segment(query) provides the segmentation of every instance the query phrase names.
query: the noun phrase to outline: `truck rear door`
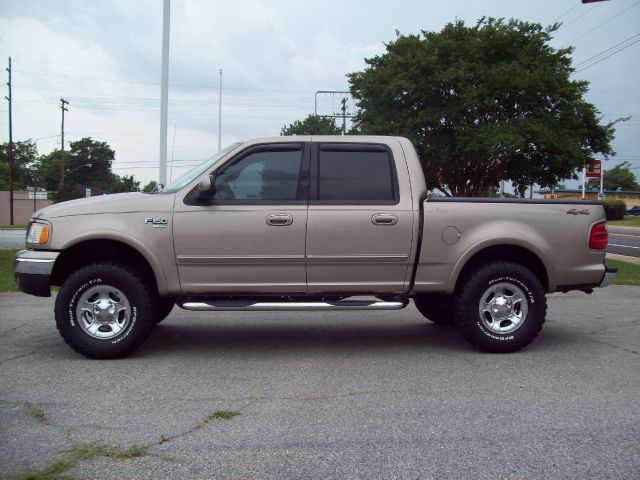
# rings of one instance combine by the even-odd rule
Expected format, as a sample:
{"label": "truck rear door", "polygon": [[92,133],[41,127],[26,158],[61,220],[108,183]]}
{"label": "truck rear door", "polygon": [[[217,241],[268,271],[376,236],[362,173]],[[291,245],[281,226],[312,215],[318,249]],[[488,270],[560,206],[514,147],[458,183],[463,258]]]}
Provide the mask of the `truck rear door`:
{"label": "truck rear door", "polygon": [[[311,144],[311,161],[306,253],[307,257],[307,280],[309,293],[400,292],[406,289],[408,265],[412,244],[414,219],[405,161],[401,148],[384,144],[368,143],[316,142]],[[399,176],[407,187],[407,192],[400,192]],[[402,156],[399,170],[393,156]]]}

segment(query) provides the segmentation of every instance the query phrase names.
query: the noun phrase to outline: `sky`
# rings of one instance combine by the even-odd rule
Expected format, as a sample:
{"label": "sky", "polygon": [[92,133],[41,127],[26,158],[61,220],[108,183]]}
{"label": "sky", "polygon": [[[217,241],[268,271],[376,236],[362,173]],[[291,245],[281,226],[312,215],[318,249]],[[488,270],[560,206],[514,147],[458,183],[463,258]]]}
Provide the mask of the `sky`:
{"label": "sky", "polygon": [[[584,5],[578,0],[460,0],[332,1],[314,2],[302,0],[171,0],[168,143],[168,178],[174,178],[218,151],[218,110],[219,72],[222,68],[222,146],[245,139],[278,135],[282,127],[315,112],[315,92],[322,90],[348,91],[347,73],[364,69],[365,59],[384,52],[384,43],[394,40],[396,29],[405,35],[438,30],[459,18],[472,26],[480,17],[514,18],[548,25],[560,20],[564,24],[554,35],[552,47],[574,46],[575,79],[591,82],[587,98],[602,113],[603,123],[631,115],[630,121],[618,125],[613,147],[618,155],[604,163],[605,170],[626,159],[640,179],[640,42],[640,14],[640,0],[614,0]],[[144,185],[157,177],[160,146],[160,90],[163,0],[0,0],[0,84],[4,87],[8,79],[5,66],[12,57],[13,109],[13,141],[34,139],[42,155],[60,147],[61,96],[70,102],[65,117],[65,143],[89,136],[108,143],[117,152],[112,170],[120,175],[131,174]],[[0,143],[8,142],[8,106],[5,99],[0,105]],[[319,114],[332,113],[331,98],[320,96]],[[576,188],[579,182],[567,181],[566,186]]]}

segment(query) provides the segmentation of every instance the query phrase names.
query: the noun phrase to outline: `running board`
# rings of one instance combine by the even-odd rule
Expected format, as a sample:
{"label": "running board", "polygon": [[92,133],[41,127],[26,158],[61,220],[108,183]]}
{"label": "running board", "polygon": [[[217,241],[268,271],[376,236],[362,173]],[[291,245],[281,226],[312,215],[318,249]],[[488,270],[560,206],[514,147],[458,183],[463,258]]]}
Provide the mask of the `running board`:
{"label": "running board", "polygon": [[408,306],[408,301],[387,301],[375,300],[371,301],[355,300],[342,300],[331,302],[326,301],[292,302],[275,302],[264,301],[260,302],[234,301],[228,301],[186,300],[177,304],[185,310],[198,311],[311,311],[344,310],[398,310]]}

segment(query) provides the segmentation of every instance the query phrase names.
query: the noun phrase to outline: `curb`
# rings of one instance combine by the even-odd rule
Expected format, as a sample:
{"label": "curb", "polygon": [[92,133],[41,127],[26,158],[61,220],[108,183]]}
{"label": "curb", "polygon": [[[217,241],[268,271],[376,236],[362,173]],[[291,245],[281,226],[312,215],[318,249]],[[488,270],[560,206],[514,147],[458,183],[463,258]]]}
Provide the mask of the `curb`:
{"label": "curb", "polygon": [[608,228],[611,229],[626,229],[638,231],[640,232],[640,227],[632,226],[614,225],[608,224]]}
{"label": "curb", "polygon": [[633,264],[640,265],[640,258],[636,257],[632,257],[623,255],[607,253],[606,256],[607,259],[615,260],[629,263]]}

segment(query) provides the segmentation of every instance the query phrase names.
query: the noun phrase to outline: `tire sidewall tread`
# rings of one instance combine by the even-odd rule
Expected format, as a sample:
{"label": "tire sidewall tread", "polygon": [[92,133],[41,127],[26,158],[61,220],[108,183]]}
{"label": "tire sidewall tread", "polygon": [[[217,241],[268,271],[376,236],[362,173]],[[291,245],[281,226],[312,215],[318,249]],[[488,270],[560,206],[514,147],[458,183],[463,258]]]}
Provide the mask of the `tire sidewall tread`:
{"label": "tire sidewall tread", "polygon": [[[155,324],[156,308],[152,291],[146,282],[131,268],[121,264],[102,262],[88,265],[77,270],[64,282],[57,295],[55,303],[55,315],[57,328],[65,342],[78,353],[91,358],[121,358],[127,356],[140,346],[149,336]],[[95,339],[82,330],[75,315],[77,301],[86,290],[101,283],[112,285],[125,294],[131,306],[132,316],[127,329],[114,338],[108,339]]]}
{"label": "tire sidewall tread", "polygon": [[[539,333],[545,321],[547,307],[545,293],[540,281],[528,268],[516,263],[502,261],[482,264],[471,273],[462,279],[456,291],[454,303],[454,315],[456,326],[465,339],[481,350],[494,353],[504,353],[513,352],[521,349],[533,341]],[[512,283],[524,292],[528,305],[527,317],[522,325],[512,332],[501,334],[489,331],[484,325],[479,316],[478,309],[481,297],[490,286],[501,282]]]}

